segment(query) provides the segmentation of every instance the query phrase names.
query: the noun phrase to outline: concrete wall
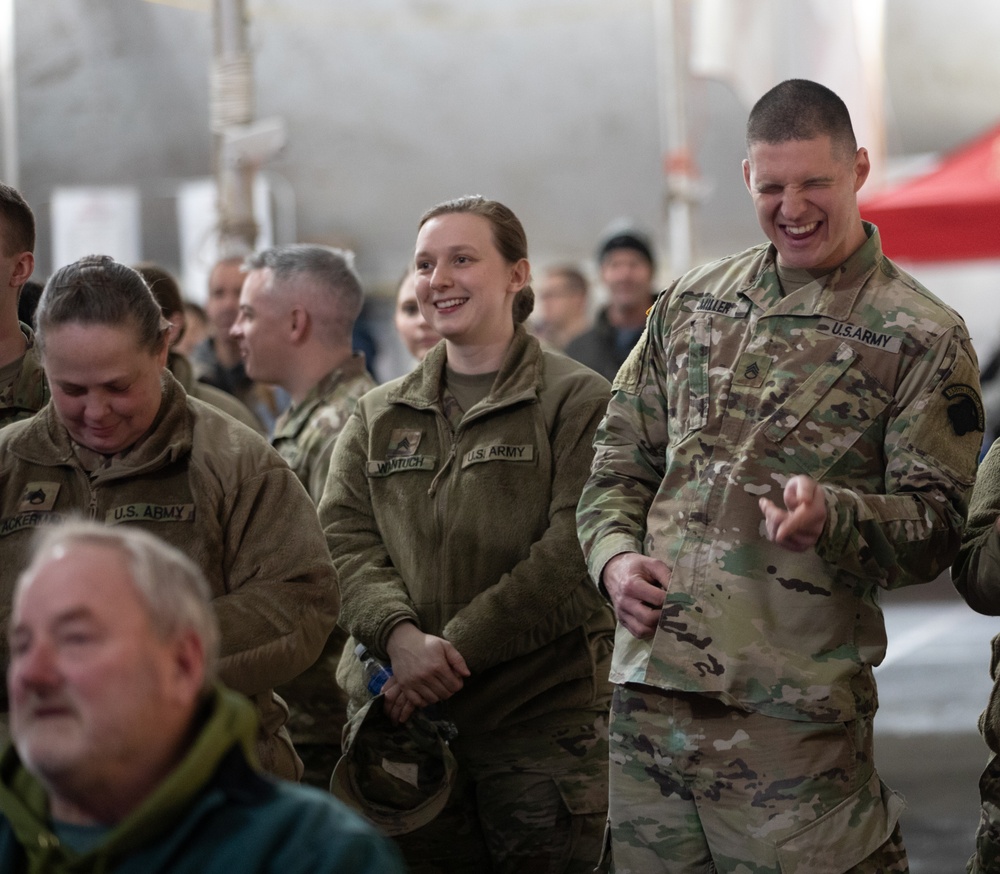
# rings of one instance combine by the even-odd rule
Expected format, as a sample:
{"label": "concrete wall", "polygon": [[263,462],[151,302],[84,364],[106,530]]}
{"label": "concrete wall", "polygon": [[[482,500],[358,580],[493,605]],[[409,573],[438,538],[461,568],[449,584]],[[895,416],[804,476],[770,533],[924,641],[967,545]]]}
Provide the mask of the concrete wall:
{"label": "concrete wall", "polygon": [[[652,0],[261,0],[250,2],[259,116],[281,115],[289,125],[289,146],[268,168],[279,190],[292,193],[298,238],[355,247],[365,281],[374,288],[390,286],[409,256],[417,218],[425,208],[445,198],[476,191],[508,202],[525,222],[536,265],[567,256],[590,262],[595,242],[610,221],[626,216],[652,231],[660,225],[662,200]],[[211,174],[208,98],[211,27],[210,0],[16,0],[21,186],[40,217],[39,272],[49,272],[47,235],[50,192],[55,185],[130,183],[142,188],[144,256],[179,266],[173,195],[178,180]],[[887,0],[887,63],[890,151],[896,154],[949,148],[995,121],[998,113],[1000,5],[984,0],[945,4],[932,0]],[[700,80],[690,94],[692,134],[709,194],[695,216],[696,258],[702,260],[756,242],[760,237],[739,171],[746,109],[727,86]]]}

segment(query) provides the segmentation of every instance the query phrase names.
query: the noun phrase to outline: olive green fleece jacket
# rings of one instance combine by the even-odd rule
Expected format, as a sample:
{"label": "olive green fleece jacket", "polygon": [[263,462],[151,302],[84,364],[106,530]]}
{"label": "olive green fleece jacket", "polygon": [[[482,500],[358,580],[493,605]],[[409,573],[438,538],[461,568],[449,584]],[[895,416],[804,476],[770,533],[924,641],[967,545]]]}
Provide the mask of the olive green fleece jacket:
{"label": "olive green fleece jacket", "polygon": [[592,459],[592,437],[609,399],[609,385],[601,376],[559,353],[545,351],[519,326],[488,396],[470,409],[454,431],[440,405],[446,345],[436,346],[412,374],[372,390],[363,397],[336,445],[319,514],[342,586],[341,624],[351,633],[337,676],[357,706],[366,698],[359,664],[352,651],[358,640],[383,659],[389,634],[396,624],[409,619],[425,632],[447,638],[463,656],[473,674],[444,707],[462,734],[486,732],[564,709],[604,707],[611,695],[606,670],[614,624],[611,612],[589,579],[575,531],[575,508]]}
{"label": "olive green fleece jacket", "polygon": [[241,696],[218,686],[197,717],[203,722],[184,758],[141,804],[107,832],[93,849],[79,854],[61,844],[50,825],[46,790],[25,768],[13,747],[8,747],[0,758],[0,870],[8,874],[343,874],[402,874],[404,866],[390,842],[362,819],[324,792],[261,776],[254,769],[253,740],[257,729],[253,709]]}
{"label": "olive green fleece jacket", "polygon": [[[228,685],[252,698],[259,711],[262,727],[261,760],[267,770],[294,779],[298,765],[283,727],[288,710],[272,689],[298,675],[316,660],[337,616],[340,601],[336,579],[311,500],[291,470],[261,436],[212,407],[187,396],[178,382],[164,371],[162,404],[147,437],[122,457],[115,456],[106,467],[88,476],[74,453],[68,434],[50,403],[33,418],[0,430],[0,622],[8,622],[15,579],[29,560],[32,530],[76,513],[109,524],[138,524],[188,555],[207,575],[221,629],[221,677]],[[8,658],[6,635],[0,638],[0,660],[5,668]]]}

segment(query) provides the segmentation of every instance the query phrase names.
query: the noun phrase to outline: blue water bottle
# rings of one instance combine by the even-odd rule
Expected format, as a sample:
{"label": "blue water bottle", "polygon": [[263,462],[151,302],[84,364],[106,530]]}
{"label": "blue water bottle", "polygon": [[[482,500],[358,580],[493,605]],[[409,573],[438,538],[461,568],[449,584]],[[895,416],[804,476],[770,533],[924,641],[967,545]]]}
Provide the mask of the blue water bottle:
{"label": "blue water bottle", "polygon": [[391,667],[383,664],[371,654],[363,644],[358,644],[355,649],[355,653],[361,662],[365,684],[372,697],[377,696],[382,690],[386,682],[392,675]]}

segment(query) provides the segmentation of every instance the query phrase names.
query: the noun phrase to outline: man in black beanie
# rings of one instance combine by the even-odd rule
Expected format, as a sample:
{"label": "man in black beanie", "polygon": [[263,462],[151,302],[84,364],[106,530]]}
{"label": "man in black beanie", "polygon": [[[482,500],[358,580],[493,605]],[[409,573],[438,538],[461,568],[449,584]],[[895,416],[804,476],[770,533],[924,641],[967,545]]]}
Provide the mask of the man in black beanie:
{"label": "man in black beanie", "polygon": [[601,245],[597,253],[601,278],[609,292],[609,303],[598,315],[592,328],[574,339],[566,348],[566,354],[591,368],[612,381],[627,356],[640,337],[645,324],[646,313],[655,298],[652,284],[655,267],[652,249],[646,237],[640,231],[626,230],[612,234]]}

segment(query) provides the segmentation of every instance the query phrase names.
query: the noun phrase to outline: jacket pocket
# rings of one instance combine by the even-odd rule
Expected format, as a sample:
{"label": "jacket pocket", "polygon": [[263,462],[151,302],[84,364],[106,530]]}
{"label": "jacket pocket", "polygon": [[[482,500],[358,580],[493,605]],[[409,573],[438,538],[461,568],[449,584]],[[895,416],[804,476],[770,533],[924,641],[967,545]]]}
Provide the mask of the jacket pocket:
{"label": "jacket pocket", "polygon": [[776,445],[790,466],[796,467],[818,479],[855,446],[861,437],[882,416],[892,398],[876,379],[863,368],[856,352],[851,346],[842,343],[828,359],[817,367],[790,395],[764,424],[764,437]]}
{"label": "jacket pocket", "polygon": [[669,410],[668,423],[670,444],[675,444],[691,433],[702,429],[708,422],[710,394],[709,374],[712,321],[710,317],[698,317],[691,320],[684,329],[673,336],[667,352],[667,377]]}
{"label": "jacket pocket", "polygon": [[779,842],[776,847],[780,870],[784,874],[844,874],[877,851],[891,836],[905,804],[902,798],[882,783],[874,770],[867,783],[838,805],[805,827]]}

